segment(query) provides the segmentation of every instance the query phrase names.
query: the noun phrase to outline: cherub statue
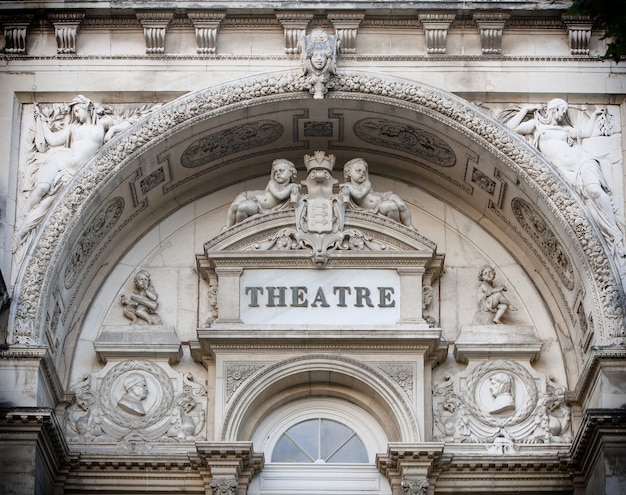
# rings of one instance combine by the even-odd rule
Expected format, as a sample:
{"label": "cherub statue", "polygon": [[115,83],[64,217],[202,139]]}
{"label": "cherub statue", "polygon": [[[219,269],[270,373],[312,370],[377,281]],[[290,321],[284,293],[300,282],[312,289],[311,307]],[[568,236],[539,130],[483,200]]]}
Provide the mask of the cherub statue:
{"label": "cherub statue", "polygon": [[327,85],[331,76],[336,72],[336,58],[339,42],[336,36],[329,35],[322,29],[316,28],[308,35],[304,37],[304,48],[302,52],[303,60],[303,75],[307,77],[311,92],[315,99],[322,99],[328,90]]}
{"label": "cherub statue", "polygon": [[380,214],[413,229],[410,210],[404,201],[396,194],[392,192],[377,193],[373,191],[371,183],[369,179],[367,162],[362,158],[354,158],[346,163],[343,169],[346,182],[340,185],[340,189],[345,203],[351,203],[353,208],[369,212]]}
{"label": "cherub statue", "polygon": [[584,129],[576,129],[570,120],[568,103],[559,98],[551,100],[547,105],[532,105],[524,106],[508,120],[507,125],[520,134],[532,136],[535,145],[561,173],[581,197],[613,252],[614,257],[622,274],[626,277],[626,249],[624,240],[625,232],[624,226],[618,219],[612,199],[610,187],[598,160],[587,152],[581,145],[581,140],[592,136],[594,129],[599,118],[607,115],[606,109],[595,110]]}
{"label": "cherub statue", "polygon": [[67,123],[58,130],[52,130],[50,122],[42,116],[39,107],[36,103],[34,117],[36,122],[35,149],[39,154],[29,165],[28,175],[25,187],[27,197],[22,210],[22,218],[14,235],[13,252],[16,252],[25,241],[30,233],[39,225],[57,194],[71,179],[85,162],[106,142],[116,134],[130,125],[129,121],[119,121],[108,115],[104,115],[104,110],[87,97],[80,95],[69,103],[69,114]]}
{"label": "cherub statue", "polygon": [[493,324],[502,324],[501,319],[507,310],[516,311],[517,309],[502,293],[507,290],[506,285],[495,285],[494,281],[495,277],[495,269],[490,265],[483,265],[479,271],[478,278],[481,283],[478,292],[478,300],[480,310],[495,314],[492,320]]}
{"label": "cherub statue", "polygon": [[121,295],[121,302],[124,307],[123,314],[131,320],[131,324],[134,324],[143,322],[150,325],[160,324],[161,320],[156,312],[159,306],[158,301],[158,295],[154,287],[151,282],[150,274],[144,270],[140,270],[134,278],[135,291],[128,297]]}
{"label": "cherub statue", "polygon": [[275,159],[272,164],[272,171],[271,178],[264,190],[247,191],[238,195],[232,203],[228,210],[226,228],[228,228],[243,221],[251,216],[276,210],[284,206],[291,199],[292,204],[299,193],[299,186],[294,183],[297,173],[297,171],[293,163],[285,159]]}

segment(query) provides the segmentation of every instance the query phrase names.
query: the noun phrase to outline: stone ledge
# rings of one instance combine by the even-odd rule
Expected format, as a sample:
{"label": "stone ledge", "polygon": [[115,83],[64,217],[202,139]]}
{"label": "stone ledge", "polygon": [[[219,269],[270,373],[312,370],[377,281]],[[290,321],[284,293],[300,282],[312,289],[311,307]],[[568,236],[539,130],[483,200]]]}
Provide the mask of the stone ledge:
{"label": "stone ledge", "polygon": [[502,325],[472,325],[462,326],[459,336],[455,343],[454,355],[457,362],[467,363],[471,359],[517,359],[534,361],[538,358],[543,344],[537,337],[533,327],[529,326],[518,326]]}
{"label": "stone ledge", "polygon": [[178,363],[182,357],[182,347],[174,327],[158,325],[126,325],[122,326],[103,326],[93,345],[99,360],[105,363],[112,358],[138,358],[167,359],[171,365]]}

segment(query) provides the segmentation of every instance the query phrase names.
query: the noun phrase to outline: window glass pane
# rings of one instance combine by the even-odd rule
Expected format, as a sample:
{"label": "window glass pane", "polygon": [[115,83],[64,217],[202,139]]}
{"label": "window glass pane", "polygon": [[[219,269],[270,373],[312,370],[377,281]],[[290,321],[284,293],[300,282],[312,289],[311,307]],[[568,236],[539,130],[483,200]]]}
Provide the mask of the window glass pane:
{"label": "window glass pane", "polygon": [[368,458],[367,453],[364,445],[360,439],[356,436],[354,436],[343,446],[335,453],[331,457],[327,459],[327,463],[368,463]]}
{"label": "window glass pane", "polygon": [[327,420],[321,420],[321,458],[326,460],[330,456],[345,442],[355,433],[351,429],[335,421]]}
{"label": "window glass pane", "polygon": [[304,463],[312,463],[311,459],[286,436],[283,434],[276,445],[272,455],[272,462]]}
{"label": "window glass pane", "polygon": [[276,445],[272,454],[272,462],[310,463],[316,461],[320,456],[323,461],[334,463],[368,463],[367,452],[364,445],[353,430],[342,424],[335,421],[324,419],[311,419],[292,426],[282,435]]}
{"label": "window glass pane", "polygon": [[295,425],[286,431],[291,438],[298,445],[314,459],[318,459],[319,455],[319,419],[312,419]]}

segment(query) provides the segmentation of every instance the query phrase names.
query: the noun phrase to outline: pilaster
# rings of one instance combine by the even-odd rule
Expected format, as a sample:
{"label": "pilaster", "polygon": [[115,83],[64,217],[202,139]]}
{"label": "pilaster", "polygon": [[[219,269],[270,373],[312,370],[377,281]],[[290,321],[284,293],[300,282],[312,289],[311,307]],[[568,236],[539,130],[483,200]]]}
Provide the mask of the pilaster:
{"label": "pilaster", "polygon": [[585,412],[582,423],[572,447],[572,456],[577,472],[577,494],[589,495],[602,493],[606,495],[620,495],[626,492],[626,473],[623,467],[624,459],[626,459],[626,408],[618,409],[589,409]]}
{"label": "pilaster", "polygon": [[68,460],[69,451],[54,412],[51,408],[21,407],[0,410],[0,437],[2,441],[0,452],[0,492],[9,495],[39,494],[44,495],[52,494],[55,477],[60,468]]}
{"label": "pilaster", "polygon": [[390,483],[393,495],[407,494],[414,495],[432,495],[435,489],[437,468],[444,450],[444,443],[419,443],[415,444],[403,443],[390,443],[386,454],[377,456],[376,460],[379,471],[387,477]]}
{"label": "pilaster", "polygon": [[196,447],[198,456],[197,461],[205,469],[200,469],[204,476],[206,494],[227,495],[245,495],[249,484],[253,476],[262,470],[264,463],[264,454],[253,453],[252,442],[231,442],[227,443],[213,442],[197,442]]}

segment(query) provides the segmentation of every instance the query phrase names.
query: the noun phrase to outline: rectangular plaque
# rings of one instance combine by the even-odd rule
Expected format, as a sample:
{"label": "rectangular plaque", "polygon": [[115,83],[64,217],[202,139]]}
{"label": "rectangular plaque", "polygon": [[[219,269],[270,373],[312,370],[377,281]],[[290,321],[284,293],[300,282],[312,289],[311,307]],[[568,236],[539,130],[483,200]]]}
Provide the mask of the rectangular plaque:
{"label": "rectangular plaque", "polygon": [[281,325],[394,325],[400,318],[400,280],[396,270],[329,269],[253,269],[244,271],[240,281],[240,318],[246,324]]}

